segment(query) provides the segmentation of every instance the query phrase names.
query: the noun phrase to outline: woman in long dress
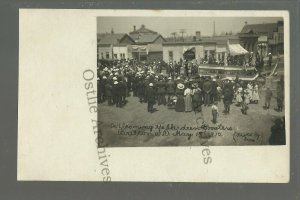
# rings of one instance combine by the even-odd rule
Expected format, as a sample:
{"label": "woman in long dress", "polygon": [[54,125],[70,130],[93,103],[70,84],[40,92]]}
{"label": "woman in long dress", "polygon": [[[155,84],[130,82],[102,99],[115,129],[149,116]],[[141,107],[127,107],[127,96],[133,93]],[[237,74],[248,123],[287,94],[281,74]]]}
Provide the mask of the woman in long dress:
{"label": "woman in long dress", "polygon": [[250,97],[251,99],[250,92],[249,88],[245,89],[244,90],[244,101],[247,106],[250,102]]}
{"label": "woman in long dress", "polygon": [[189,85],[188,85],[184,92],[185,100],[185,112],[191,112],[192,110],[192,95],[191,97],[192,93],[192,90],[191,90]]}
{"label": "woman in long dress", "polygon": [[236,94],[236,101],[238,106],[240,106],[243,101],[243,97],[242,99],[243,93],[243,88],[241,87],[239,87]]}
{"label": "woman in long dress", "polygon": [[253,94],[253,87],[251,83],[248,83],[247,85],[247,89],[249,97],[249,101],[251,102],[253,97],[252,98]]}
{"label": "woman in long dress", "polygon": [[257,104],[260,99],[259,95],[258,86],[256,83],[253,89],[252,100],[255,101],[253,102]]}
{"label": "woman in long dress", "polygon": [[180,82],[177,86],[176,90],[177,102],[176,100],[175,111],[178,112],[184,112],[185,110],[184,94],[184,85],[181,83]]}
{"label": "woman in long dress", "polygon": [[202,107],[202,92],[198,85],[199,84],[194,84],[194,89],[192,91],[193,96],[192,97],[192,101],[193,109],[195,113],[197,112],[201,112],[202,110],[201,105]]}

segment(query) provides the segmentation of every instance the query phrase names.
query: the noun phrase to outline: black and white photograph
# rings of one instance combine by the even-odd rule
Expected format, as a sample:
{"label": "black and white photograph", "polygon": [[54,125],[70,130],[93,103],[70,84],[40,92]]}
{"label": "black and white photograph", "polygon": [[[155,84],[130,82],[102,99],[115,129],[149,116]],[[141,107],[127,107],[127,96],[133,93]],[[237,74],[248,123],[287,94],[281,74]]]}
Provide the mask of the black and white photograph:
{"label": "black and white photograph", "polygon": [[285,110],[285,86],[286,76],[285,72],[284,31],[284,19],[280,17],[240,17],[193,16],[183,17],[105,16],[97,17],[97,74],[98,128],[98,147],[149,147],[180,146],[232,146],[255,145],[286,145]]}
{"label": "black and white photograph", "polygon": [[47,9],[20,9],[18,121],[18,146],[17,181],[58,181],[149,182],[191,182],[286,183],[290,181],[290,125],[292,121],[289,108],[295,108],[289,102],[296,102],[290,95],[291,86],[290,71],[292,63],[290,58],[293,53],[290,49],[291,22],[288,11],[273,11],[188,10],[149,10],[93,9],[89,10]]}

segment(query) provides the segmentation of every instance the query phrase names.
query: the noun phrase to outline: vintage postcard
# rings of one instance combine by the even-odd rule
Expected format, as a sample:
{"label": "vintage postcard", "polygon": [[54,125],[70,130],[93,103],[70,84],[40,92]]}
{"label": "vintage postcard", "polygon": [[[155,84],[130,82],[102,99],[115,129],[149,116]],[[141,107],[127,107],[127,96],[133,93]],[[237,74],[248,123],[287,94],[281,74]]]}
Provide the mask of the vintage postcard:
{"label": "vintage postcard", "polygon": [[290,96],[289,83],[290,64],[289,15],[288,11],[235,11],[171,10],[68,10],[43,9],[20,9],[19,99],[18,180],[105,181],[180,182],[250,182],[285,183],[289,181],[289,169],[290,163],[289,144],[290,134],[289,123],[290,111],[289,104]]}

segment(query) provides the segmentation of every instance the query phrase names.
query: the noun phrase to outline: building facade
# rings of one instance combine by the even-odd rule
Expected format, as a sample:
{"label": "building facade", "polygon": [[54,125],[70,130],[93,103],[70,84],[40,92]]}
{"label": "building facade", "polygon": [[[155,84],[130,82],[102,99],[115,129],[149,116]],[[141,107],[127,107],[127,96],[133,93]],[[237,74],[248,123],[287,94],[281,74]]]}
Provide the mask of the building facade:
{"label": "building facade", "polygon": [[262,55],[265,56],[269,53],[276,54],[283,54],[283,43],[284,45],[283,36],[283,21],[278,21],[277,23],[273,23],[253,24],[249,24],[245,23],[245,24],[240,33],[239,32],[240,43],[244,48],[250,52],[257,52]]}
{"label": "building facade", "polygon": [[165,40],[160,34],[147,28],[146,27],[145,25],[141,25],[140,29],[136,29],[136,26],[133,27],[133,31],[129,33],[129,36],[134,40],[134,44],[130,50],[132,54],[132,58],[139,61],[151,61],[158,60],[162,59],[163,50],[162,47],[162,43],[166,41]]}
{"label": "building facade", "polygon": [[166,62],[174,61],[178,62],[181,60],[195,60],[193,59],[199,60],[204,57],[204,46],[202,42],[166,42],[164,43],[163,44],[163,60]]}
{"label": "building facade", "polygon": [[192,37],[190,40],[187,38],[179,40],[174,40],[167,42],[163,42],[163,60],[166,62],[175,61],[177,62],[181,60],[192,60],[198,63],[210,63],[214,62],[215,63],[224,62],[230,53],[230,46],[234,45],[238,45],[241,54],[248,52],[245,50],[241,50],[243,49],[239,44],[239,37],[231,35],[229,36],[219,36],[200,38],[198,33],[198,38],[196,33],[196,37]]}
{"label": "building facade", "polygon": [[111,33],[108,33],[104,34],[98,34],[97,37],[97,55],[98,59],[104,59],[108,60],[119,59],[130,59],[133,57],[132,56],[128,50],[133,43],[134,45],[134,41],[128,35],[128,34],[123,33],[119,34]]}

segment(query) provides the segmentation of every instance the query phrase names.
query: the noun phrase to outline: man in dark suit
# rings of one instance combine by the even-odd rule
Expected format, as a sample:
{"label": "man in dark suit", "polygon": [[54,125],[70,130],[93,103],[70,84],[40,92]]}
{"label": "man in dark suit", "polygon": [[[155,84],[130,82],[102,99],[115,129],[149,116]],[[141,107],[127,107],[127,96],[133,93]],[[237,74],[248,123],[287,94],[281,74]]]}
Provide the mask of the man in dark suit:
{"label": "man in dark suit", "polygon": [[116,106],[117,107],[121,107],[121,86],[119,82],[118,81],[114,81],[113,88],[112,86],[112,91],[114,102]]}
{"label": "man in dark suit", "polygon": [[205,82],[203,83],[204,99],[204,104],[205,106],[209,106],[211,102],[210,103],[210,98],[211,94],[212,86],[211,82],[209,78],[206,78]]}
{"label": "man in dark suit", "polygon": [[223,94],[224,96],[223,100],[224,106],[224,112],[225,114],[229,114],[230,112],[230,106],[232,102],[234,94],[232,93],[234,93],[232,88],[230,84],[226,84],[223,90]]}
{"label": "man in dark suit", "polygon": [[155,103],[155,99],[156,93],[153,87],[153,83],[151,83],[150,82],[149,87],[147,91],[147,95],[148,109],[147,107],[148,112],[152,113],[153,111],[153,107]]}
{"label": "man in dark suit", "polygon": [[161,78],[160,79],[157,83],[158,103],[158,105],[162,105],[160,104],[166,105],[165,92],[166,94],[166,85],[165,81]]}

